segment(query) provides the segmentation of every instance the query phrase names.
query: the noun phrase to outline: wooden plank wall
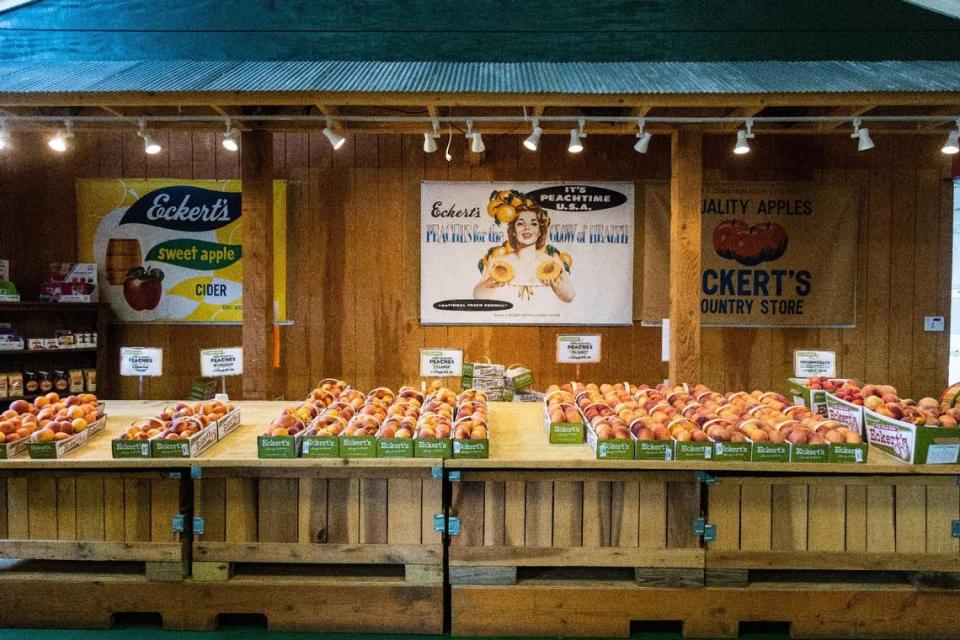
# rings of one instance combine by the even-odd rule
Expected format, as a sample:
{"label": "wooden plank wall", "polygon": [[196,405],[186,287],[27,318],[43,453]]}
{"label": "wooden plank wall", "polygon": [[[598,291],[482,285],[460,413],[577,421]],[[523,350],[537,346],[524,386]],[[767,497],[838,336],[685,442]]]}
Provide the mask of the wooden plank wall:
{"label": "wooden plank wall", "polygon": [[[670,168],[668,139],[656,136],[646,157],[633,152],[628,138],[591,136],[582,155],[567,154],[563,137],[545,136],[538,153],[524,150],[521,136],[486,136],[487,151],[482,161],[469,157],[463,136],[453,137],[453,161],[447,164],[442,153],[423,154],[421,136],[355,135],[335,154],[320,132],[297,132],[274,137],[275,177],[288,180],[288,305],[294,325],[283,328],[282,367],[276,392],[299,399],[319,378],[338,375],[365,389],[381,383],[394,387],[417,379],[417,350],[424,346],[463,346],[467,357],[528,364],[542,384],[574,377],[573,366],[554,364],[554,337],[564,329],[544,327],[421,327],[419,323],[419,184],[420,180],[667,180]],[[866,202],[862,212],[856,329],[703,329],[703,382],[719,388],[780,388],[791,369],[791,350],[801,346],[838,350],[841,374],[895,384],[905,395],[935,393],[946,384],[948,333],[923,333],[923,315],[949,315],[951,258],[952,190],[938,136],[876,136],[877,149],[859,155],[844,135],[772,135],[758,138],[747,158],[731,154],[732,136],[706,136],[704,144],[705,180],[789,180],[854,183],[864,186]],[[73,151],[57,158],[36,135],[17,135],[15,148],[0,155],[0,257],[12,259],[14,276],[27,296],[34,296],[47,262],[76,258],[74,179],[84,177],[237,178],[238,156],[222,150],[217,133],[162,132],[163,153],[147,158],[134,132],[80,133]],[[113,328],[112,345],[154,345],[166,348],[165,378],[147,381],[148,398],[182,397],[199,371],[198,348],[240,344],[240,327],[125,326]],[[660,329],[635,326],[583,329],[603,333],[605,362],[583,367],[583,378],[654,383],[666,377],[667,367],[660,360]],[[119,384],[120,397],[135,397],[135,381]],[[634,273],[642,273],[642,237],[638,237]],[[228,391],[239,396],[240,384],[231,380]],[[637,277],[634,297],[639,301],[643,283]]]}

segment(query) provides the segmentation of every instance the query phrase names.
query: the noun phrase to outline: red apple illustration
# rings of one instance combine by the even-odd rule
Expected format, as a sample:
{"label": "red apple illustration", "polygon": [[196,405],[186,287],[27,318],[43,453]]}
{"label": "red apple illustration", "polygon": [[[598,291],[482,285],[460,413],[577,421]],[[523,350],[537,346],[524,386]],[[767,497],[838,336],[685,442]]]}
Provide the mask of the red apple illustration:
{"label": "red apple illustration", "polygon": [[162,282],[164,275],[161,270],[154,268],[148,271],[142,267],[137,267],[129,271],[123,285],[124,296],[130,307],[136,311],[151,310],[155,309],[158,305],[162,295]]}

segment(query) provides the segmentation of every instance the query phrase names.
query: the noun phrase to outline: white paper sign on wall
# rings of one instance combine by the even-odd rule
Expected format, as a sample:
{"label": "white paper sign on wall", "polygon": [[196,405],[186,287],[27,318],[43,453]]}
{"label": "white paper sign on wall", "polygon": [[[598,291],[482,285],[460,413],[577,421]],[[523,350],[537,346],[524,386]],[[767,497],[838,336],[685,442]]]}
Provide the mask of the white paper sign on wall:
{"label": "white paper sign on wall", "polygon": [[158,377],[162,375],[163,352],[161,348],[136,347],[121,347],[121,362],[120,373],[124,376],[147,377]]}
{"label": "white paper sign on wall", "polygon": [[816,376],[836,377],[836,353],[832,351],[800,350],[794,350],[794,376],[804,378]]}
{"label": "white paper sign on wall", "polygon": [[219,348],[200,350],[202,376],[207,377],[237,376],[243,374],[243,347]]}
{"label": "white paper sign on wall", "polygon": [[600,362],[601,356],[601,337],[598,333],[594,335],[557,335],[556,359],[558,363],[568,363],[579,364]]}
{"label": "white paper sign on wall", "polygon": [[463,368],[463,351],[459,349],[420,349],[420,376],[425,377],[461,377]]}

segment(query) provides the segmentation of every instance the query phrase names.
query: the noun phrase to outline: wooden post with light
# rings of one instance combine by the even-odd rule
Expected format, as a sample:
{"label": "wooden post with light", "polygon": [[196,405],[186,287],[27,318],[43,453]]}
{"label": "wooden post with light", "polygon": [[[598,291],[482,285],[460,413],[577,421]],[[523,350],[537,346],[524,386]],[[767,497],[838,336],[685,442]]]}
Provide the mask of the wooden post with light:
{"label": "wooden post with light", "polygon": [[273,160],[272,133],[264,130],[242,131],[240,169],[242,183],[243,257],[243,325],[242,329],[243,357],[243,398],[260,400],[272,397],[273,387],[274,338],[273,333],[274,311],[273,258]]}

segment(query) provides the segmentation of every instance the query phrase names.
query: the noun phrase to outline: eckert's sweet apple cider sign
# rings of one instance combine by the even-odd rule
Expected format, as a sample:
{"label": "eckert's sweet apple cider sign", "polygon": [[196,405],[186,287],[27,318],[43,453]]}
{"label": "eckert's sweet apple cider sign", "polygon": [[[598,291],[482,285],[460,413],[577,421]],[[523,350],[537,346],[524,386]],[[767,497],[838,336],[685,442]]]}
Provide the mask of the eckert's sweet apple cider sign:
{"label": "eckert's sweet apple cider sign", "polygon": [[[77,185],[79,220],[79,254],[85,260],[98,263],[99,282],[115,314],[122,321],[183,322],[226,322],[242,320],[242,207],[239,181],[183,181],[151,180],[78,180]],[[285,313],[285,182],[274,182],[274,285],[282,319]]]}
{"label": "eckert's sweet apple cider sign", "polygon": [[[855,294],[858,221],[860,202],[858,189],[844,185],[824,186],[795,183],[728,183],[721,185],[705,185],[701,208],[702,228],[701,278],[698,284],[701,292],[700,308],[702,323],[717,326],[842,326],[855,324]],[[669,259],[669,188],[654,185],[647,188],[645,218],[646,239],[644,297],[644,320],[667,317],[669,284],[663,266]]]}

